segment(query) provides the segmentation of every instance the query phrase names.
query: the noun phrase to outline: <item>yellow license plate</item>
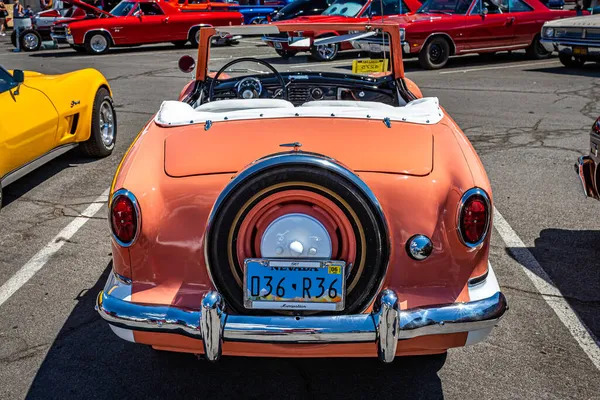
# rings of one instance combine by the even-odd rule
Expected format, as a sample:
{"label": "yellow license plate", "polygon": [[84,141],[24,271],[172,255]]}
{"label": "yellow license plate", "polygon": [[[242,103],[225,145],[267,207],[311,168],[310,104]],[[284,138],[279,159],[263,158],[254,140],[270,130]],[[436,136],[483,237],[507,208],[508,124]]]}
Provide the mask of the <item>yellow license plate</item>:
{"label": "yellow license plate", "polygon": [[354,60],[352,67],[352,72],[356,74],[365,74],[381,72],[387,72],[389,59],[365,59],[363,60]]}
{"label": "yellow license plate", "polygon": [[587,47],[573,47],[573,54],[576,55],[586,55],[588,54],[588,50]]}

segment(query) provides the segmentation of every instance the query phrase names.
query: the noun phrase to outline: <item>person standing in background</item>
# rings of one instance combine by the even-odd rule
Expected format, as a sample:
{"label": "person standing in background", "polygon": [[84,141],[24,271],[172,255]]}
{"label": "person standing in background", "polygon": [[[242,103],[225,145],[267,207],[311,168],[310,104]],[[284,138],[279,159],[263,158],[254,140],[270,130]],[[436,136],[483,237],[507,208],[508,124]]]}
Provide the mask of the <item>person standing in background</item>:
{"label": "person standing in background", "polygon": [[52,0],[40,0],[40,5],[41,11],[48,10],[52,8]]}
{"label": "person standing in background", "polygon": [[34,13],[30,5],[27,5],[24,11],[24,16],[27,18],[32,18],[34,15]]}
{"label": "person standing in background", "polygon": [[15,1],[13,5],[13,18],[23,18],[24,16],[24,12],[23,7],[20,3],[19,0],[15,0]]}
{"label": "person standing in background", "polygon": [[0,0],[0,36],[6,36],[5,30],[5,26],[6,18],[8,14],[8,11],[5,4],[2,0]]}

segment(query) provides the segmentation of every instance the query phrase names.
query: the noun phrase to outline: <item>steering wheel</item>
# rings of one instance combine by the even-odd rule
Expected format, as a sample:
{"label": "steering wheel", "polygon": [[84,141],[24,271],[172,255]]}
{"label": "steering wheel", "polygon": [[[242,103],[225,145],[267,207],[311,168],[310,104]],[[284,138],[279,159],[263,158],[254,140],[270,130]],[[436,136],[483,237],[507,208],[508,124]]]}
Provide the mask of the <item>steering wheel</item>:
{"label": "steering wheel", "polygon": [[[234,60],[226,64],[216,73],[211,82],[209,87],[209,91],[208,102],[213,101],[215,85],[219,77],[222,73],[233,65],[237,63],[246,62],[254,62],[263,65],[269,69],[275,76],[278,80],[280,84],[282,89],[282,93],[281,95],[282,99],[287,100],[287,88],[284,80],[282,76],[272,65],[265,61],[260,59],[249,57]],[[262,93],[262,87],[260,79],[252,77],[246,77],[239,82],[239,86],[245,81],[250,81],[258,83],[259,89]],[[257,96],[261,94],[258,92]]]}

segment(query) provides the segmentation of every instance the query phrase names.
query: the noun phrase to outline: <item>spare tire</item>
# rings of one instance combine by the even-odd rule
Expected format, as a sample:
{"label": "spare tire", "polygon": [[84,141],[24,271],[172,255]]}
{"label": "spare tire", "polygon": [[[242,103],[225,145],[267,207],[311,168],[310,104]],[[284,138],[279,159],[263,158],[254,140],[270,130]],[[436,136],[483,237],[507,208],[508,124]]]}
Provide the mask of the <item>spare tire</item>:
{"label": "spare tire", "polygon": [[[205,243],[207,262],[214,284],[225,300],[230,312],[255,315],[268,315],[276,312],[265,310],[249,310],[244,308],[243,271],[244,260],[248,258],[261,258],[261,240],[266,228],[277,218],[290,214],[305,215],[320,222],[327,229],[332,243],[331,259],[345,261],[347,266],[345,308],[339,312],[327,311],[318,314],[355,314],[365,310],[377,294],[386,272],[389,254],[388,232],[384,218],[373,195],[357,176],[354,182],[332,170],[317,165],[297,164],[274,165],[229,185],[213,210]],[[311,258],[297,258],[304,261]],[[304,313],[295,311],[299,316]]]}

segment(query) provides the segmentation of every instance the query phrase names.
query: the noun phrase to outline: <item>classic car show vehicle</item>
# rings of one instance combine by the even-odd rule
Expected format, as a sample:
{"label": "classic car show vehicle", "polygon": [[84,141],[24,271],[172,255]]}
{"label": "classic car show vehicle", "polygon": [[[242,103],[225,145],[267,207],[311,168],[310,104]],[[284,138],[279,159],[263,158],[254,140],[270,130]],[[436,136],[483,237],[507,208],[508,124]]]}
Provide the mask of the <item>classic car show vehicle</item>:
{"label": "classic car show vehicle", "polygon": [[542,42],[548,52],[557,51],[562,64],[567,67],[581,67],[588,61],[600,62],[600,15],[590,15],[551,21],[544,24],[541,32],[542,36]]}
{"label": "classic car show vehicle", "polygon": [[[379,20],[405,14],[416,11],[422,4],[417,0],[334,0],[331,4],[321,15],[305,16],[280,22],[281,24],[290,23],[346,23],[350,22],[363,23],[374,19]],[[313,32],[319,38],[347,34],[347,32],[326,31],[320,32],[309,31],[305,33],[297,33],[307,39],[300,42],[285,34],[280,34],[276,36],[270,35],[264,36],[262,40],[275,49],[278,55],[284,58],[288,58],[300,52],[310,52],[311,57],[320,61],[333,61],[337,56],[339,51],[355,49],[351,42],[332,43],[316,46],[312,44]]]}
{"label": "classic car show vehicle", "polygon": [[600,200],[600,159],[598,151],[600,144],[600,117],[598,117],[592,126],[590,134],[590,154],[586,156],[580,156],[577,163],[575,165],[575,170],[579,177],[582,184],[584,194],[589,197]]}
{"label": "classic car show vehicle", "polygon": [[93,157],[104,157],[110,155],[114,149],[117,133],[116,118],[111,89],[105,77],[95,69],[86,69],[59,75],[46,75],[30,71],[14,70],[12,73],[0,67],[0,108],[3,116],[0,120],[0,207],[2,202],[2,189],[33,170],[74,148],[78,147],[85,155]]}
{"label": "classic car show vehicle", "polygon": [[293,19],[304,16],[321,15],[333,2],[333,0],[294,0],[294,1],[273,13],[270,18],[273,22]]}
{"label": "classic car show vehicle", "polygon": [[[84,2],[77,0],[65,0],[56,3],[55,8],[37,13],[31,20],[32,24],[31,28],[25,29],[19,34],[20,38],[20,48],[26,51],[32,51],[39,50],[43,41],[47,41],[55,39],[59,42],[66,42],[66,37],[56,38],[51,37],[51,28],[55,23],[60,22],[66,23],[78,20],[98,18],[101,14],[100,10]],[[12,30],[11,41],[13,46],[17,47],[16,30]]]}
{"label": "classic car show vehicle", "polygon": [[67,24],[65,30],[67,41],[76,51],[85,51],[91,54],[102,54],[108,51],[111,47],[128,46],[156,43],[170,42],[180,47],[184,46],[187,42],[191,42],[193,46],[197,46],[200,26],[216,26],[239,25],[243,23],[243,17],[239,12],[223,11],[211,11],[184,13],[177,7],[173,6],[169,3],[156,0],[125,0],[117,4],[110,13],[104,12],[102,18],[88,21],[79,21]]}
{"label": "classic car show vehicle", "polygon": [[525,49],[530,58],[537,59],[546,58],[549,54],[540,41],[540,31],[544,22],[557,19],[575,16],[575,10],[551,10],[537,0],[427,0],[414,15],[394,18],[390,21],[397,24],[403,32],[403,47],[404,55],[418,57],[421,67],[427,69],[437,69],[445,66],[450,56],[470,53],[491,54],[501,51],[509,51]]}
{"label": "classic car show vehicle", "polygon": [[271,15],[288,3],[287,1],[270,4],[244,4],[234,1],[223,1],[219,2],[203,0],[171,0],[171,4],[178,6],[184,12],[193,12],[203,10],[226,10],[240,12],[244,17],[244,24],[257,24],[269,22]]}
{"label": "classic car show vehicle", "polygon": [[[468,139],[435,98],[423,98],[418,86],[405,77],[398,26],[374,21],[368,24],[272,24],[201,29],[195,80],[186,85],[177,101],[164,101],[156,115],[143,128],[118,167],[108,199],[113,262],[111,272],[95,308],[120,338],[163,350],[203,354],[211,361],[223,355],[282,357],[377,357],[390,363],[396,355],[435,354],[483,340],[508,308],[488,258],[493,210],[491,187],[484,168]],[[209,57],[211,36],[225,34],[288,34],[313,31],[358,32],[314,41],[344,41],[384,34],[391,46],[386,59],[346,60],[351,65],[368,65],[360,75],[345,69],[281,71],[263,58],[239,58],[216,64]],[[190,72],[196,66],[191,56],[180,59],[180,70]]]}

